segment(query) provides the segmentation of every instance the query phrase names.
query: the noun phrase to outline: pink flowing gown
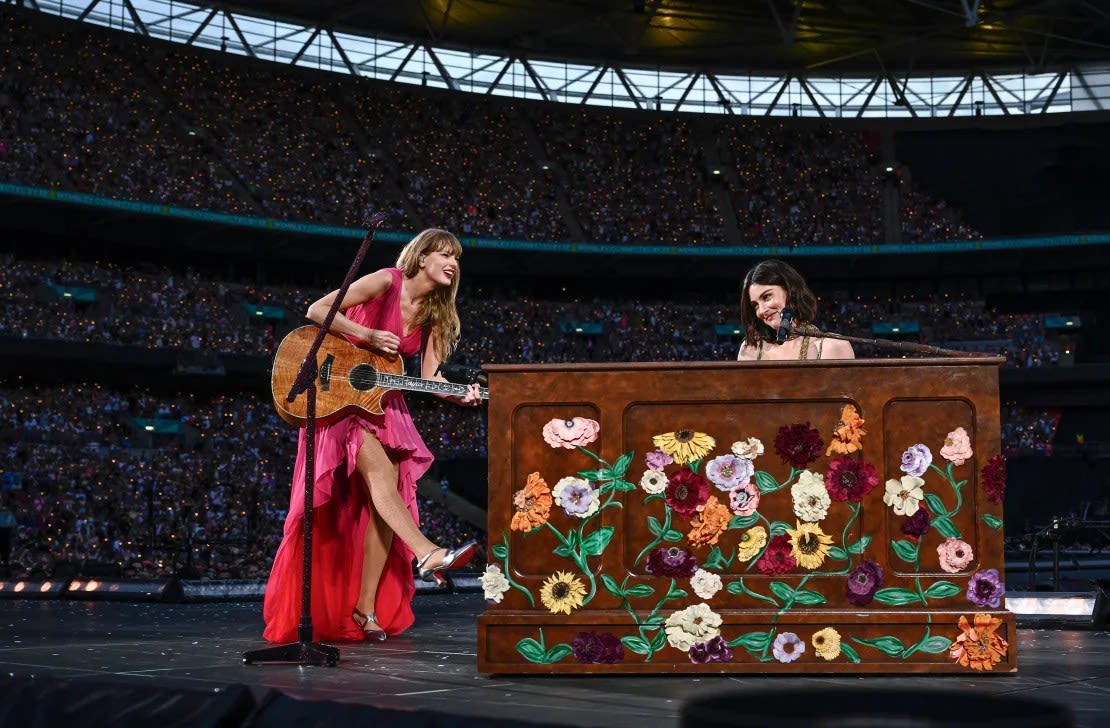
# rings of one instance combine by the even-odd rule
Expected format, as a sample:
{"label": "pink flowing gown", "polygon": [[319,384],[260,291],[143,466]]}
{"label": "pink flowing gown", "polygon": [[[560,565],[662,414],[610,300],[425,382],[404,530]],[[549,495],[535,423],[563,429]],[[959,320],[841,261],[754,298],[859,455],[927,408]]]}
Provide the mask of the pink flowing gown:
{"label": "pink flowing gown", "polygon": [[[364,413],[348,416],[329,425],[317,424],[315,441],[314,526],[312,552],[311,614],[315,640],[362,640],[362,632],[350,618],[360,592],[364,537],[370,516],[367,489],[355,468],[357,454],[366,432],[372,433],[399,467],[398,491],[415,522],[420,523],[416,500],[417,482],[434,460],[416,428],[400,391],[385,394],[382,415]],[[296,641],[301,614],[304,529],[305,429],[301,427],[288,512],[283,533],[265,593],[263,609],[265,640],[276,643]],[[415,592],[411,551],[395,536],[377,591],[375,611],[378,623],[390,636],[402,632],[415,621],[410,604]],[[402,271],[389,268],[394,283],[382,297],[346,309],[347,318],[371,328],[390,331],[402,338],[399,351],[405,358],[418,353],[422,336],[419,328],[404,336],[400,305]]]}

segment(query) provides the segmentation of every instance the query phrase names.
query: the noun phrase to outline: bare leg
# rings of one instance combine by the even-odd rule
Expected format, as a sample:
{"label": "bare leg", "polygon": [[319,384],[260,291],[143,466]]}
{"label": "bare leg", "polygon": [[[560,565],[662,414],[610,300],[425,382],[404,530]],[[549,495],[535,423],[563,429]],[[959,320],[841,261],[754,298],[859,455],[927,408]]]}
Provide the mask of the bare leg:
{"label": "bare leg", "polygon": [[[419,529],[398,493],[398,466],[389,458],[377,438],[367,432],[357,457],[357,468],[369,488],[371,506],[386,527],[410,549],[418,559],[437,548]],[[429,565],[438,565],[437,557],[433,554]],[[385,558],[384,554],[381,562],[384,567]],[[377,573],[381,572],[380,566]]]}
{"label": "bare leg", "polygon": [[[371,509],[363,547],[363,561],[360,592],[356,608],[365,615],[371,616],[376,623],[376,595],[381,576],[392,544],[393,532],[381,519],[375,510]],[[373,623],[367,627],[377,628],[381,625]]]}

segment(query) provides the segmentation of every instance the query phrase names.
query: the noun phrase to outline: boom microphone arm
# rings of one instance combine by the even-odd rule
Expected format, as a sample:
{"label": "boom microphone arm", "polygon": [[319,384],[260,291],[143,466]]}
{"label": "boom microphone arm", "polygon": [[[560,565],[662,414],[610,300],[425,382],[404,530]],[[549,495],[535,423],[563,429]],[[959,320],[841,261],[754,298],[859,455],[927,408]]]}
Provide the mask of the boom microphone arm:
{"label": "boom microphone arm", "polygon": [[823,331],[812,324],[796,324],[790,327],[790,334],[819,338],[827,338],[875,346],[875,347],[911,353],[955,358],[976,357],[990,357],[996,355],[979,352],[969,352],[955,350],[924,344],[896,341],[884,339],[858,337]]}

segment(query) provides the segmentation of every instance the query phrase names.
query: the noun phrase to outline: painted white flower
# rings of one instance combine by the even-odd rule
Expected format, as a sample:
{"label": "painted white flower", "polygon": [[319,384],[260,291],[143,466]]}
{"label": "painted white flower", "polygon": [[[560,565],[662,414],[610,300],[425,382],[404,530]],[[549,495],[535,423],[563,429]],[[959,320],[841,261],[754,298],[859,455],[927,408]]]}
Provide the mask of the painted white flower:
{"label": "painted white flower", "polygon": [[744,458],[749,460],[753,460],[764,453],[764,446],[760,440],[751,436],[748,440],[734,442],[731,447],[731,451],[740,458]]}
{"label": "painted white flower", "polygon": [[718,574],[699,568],[690,579],[691,587],[697,596],[707,600],[712,598],[719,591],[723,588],[722,579]]}
{"label": "painted white flower", "polygon": [[822,476],[809,470],[803,470],[799,475],[797,482],[791,488],[794,513],[802,521],[814,523],[824,519],[827,515],[831,500]]}
{"label": "painted white flower", "polygon": [[569,476],[561,479],[552,489],[552,495],[556,503],[560,505],[568,515],[584,518],[590,517],[598,511],[600,506],[598,492],[586,480]]}
{"label": "painted white flower", "polygon": [[639,482],[640,487],[646,492],[650,494],[659,494],[665,492],[669,481],[665,473],[661,470],[654,470],[650,469],[646,470]]}
{"label": "painted white flower", "polygon": [[720,627],[723,619],[717,614],[705,603],[699,603],[673,613],[666,619],[665,628],[668,642],[671,646],[684,652],[688,652],[693,645],[706,642],[720,635]]}
{"label": "painted white flower", "polygon": [[924,496],[923,489],[924,479],[910,475],[903,475],[900,480],[890,479],[886,481],[883,501],[886,505],[891,506],[897,515],[911,516],[916,513]]}
{"label": "painted white flower", "polygon": [[493,603],[500,603],[504,595],[509,589],[510,585],[507,579],[501,570],[500,566],[496,564],[492,564],[487,566],[485,571],[480,578],[480,582],[483,588],[485,599]]}

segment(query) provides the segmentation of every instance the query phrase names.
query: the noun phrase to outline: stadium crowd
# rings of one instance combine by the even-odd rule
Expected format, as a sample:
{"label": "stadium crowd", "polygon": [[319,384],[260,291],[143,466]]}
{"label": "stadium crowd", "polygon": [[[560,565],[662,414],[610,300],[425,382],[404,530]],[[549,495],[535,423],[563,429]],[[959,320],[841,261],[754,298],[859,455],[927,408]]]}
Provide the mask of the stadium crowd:
{"label": "stadium crowd", "polygon": [[562,105],[484,97],[479,105],[469,95],[315,72],[149,40],[87,25],[4,10],[0,16],[0,181],[192,208],[310,222],[360,226],[365,209],[386,210],[397,229],[443,226],[465,236],[676,245],[872,245],[889,240],[884,230],[897,229],[905,241],[979,238],[944,202],[906,184],[897,224],[883,226],[881,198],[888,179],[875,132],[796,125],[749,117],[691,118],[640,111],[593,111]]}

